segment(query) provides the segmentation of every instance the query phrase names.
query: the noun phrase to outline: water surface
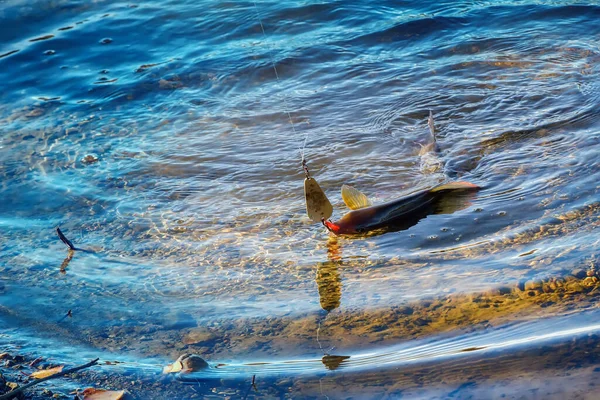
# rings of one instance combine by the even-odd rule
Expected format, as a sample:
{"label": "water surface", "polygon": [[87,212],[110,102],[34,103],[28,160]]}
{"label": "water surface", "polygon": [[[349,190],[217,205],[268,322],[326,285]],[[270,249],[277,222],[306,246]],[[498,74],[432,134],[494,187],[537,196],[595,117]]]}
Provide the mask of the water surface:
{"label": "water surface", "polygon": [[[75,363],[74,347],[111,359],[152,364],[151,373],[183,352],[196,352],[215,362],[242,364],[259,360],[318,360],[301,371],[281,369],[283,375],[315,377],[327,369],[319,360],[331,345],[367,377],[351,391],[367,398],[391,388],[387,380],[375,381],[400,365],[385,366],[385,354],[396,354],[396,346],[419,347],[424,340],[434,366],[447,338],[477,342],[478,334],[515,344],[503,335],[512,323],[532,322],[531,328],[517,331],[514,340],[546,335],[551,329],[535,322],[554,321],[567,333],[550,338],[558,346],[596,331],[595,295],[595,268],[598,254],[600,107],[600,7],[597,2],[558,1],[326,2],[275,2],[149,1],[144,3],[10,0],[0,2],[0,321],[7,328],[0,345],[43,355],[50,342],[56,359]],[[379,203],[451,179],[467,180],[483,187],[467,208],[451,214],[429,216],[407,230],[364,238],[334,238],[305,216],[299,151],[305,141],[308,166],[334,204],[336,218],[346,212],[339,193],[342,184],[352,184]],[[427,114],[434,113],[445,174],[423,175],[419,169],[419,144],[428,140]],[[469,376],[457,376],[428,394],[417,387],[411,396],[470,395]],[[537,341],[504,348],[509,363],[525,351],[540,358]],[[460,317],[434,316],[431,301],[459,303]],[[496,290],[507,300],[491,311],[473,300]],[[549,283],[581,273],[581,288],[547,289]],[[80,249],[71,259],[53,230],[58,225]],[[539,382],[562,371],[559,357],[539,370]],[[311,388],[291,380],[297,396],[321,396]],[[494,397],[498,376],[475,396]],[[490,370],[496,355],[470,354]],[[338,370],[331,385],[342,387],[338,380],[358,372]],[[595,364],[579,357],[581,368]],[[378,355],[355,364],[368,352]],[[60,320],[71,309],[74,318]],[[546,395],[564,395],[558,388]],[[34,339],[21,343],[23,334]]]}

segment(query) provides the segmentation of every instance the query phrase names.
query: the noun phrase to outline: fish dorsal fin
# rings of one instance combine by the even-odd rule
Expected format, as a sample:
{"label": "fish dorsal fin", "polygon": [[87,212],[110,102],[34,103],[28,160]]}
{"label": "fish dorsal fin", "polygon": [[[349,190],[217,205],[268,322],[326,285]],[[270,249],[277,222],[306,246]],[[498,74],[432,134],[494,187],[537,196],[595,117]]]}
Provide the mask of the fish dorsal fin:
{"label": "fish dorsal fin", "polygon": [[341,193],[343,201],[350,209],[355,210],[371,206],[371,202],[366,195],[361,192],[355,188],[351,186],[344,184],[341,189]]}
{"label": "fish dorsal fin", "polygon": [[431,189],[430,192],[433,193],[438,192],[444,190],[452,190],[461,189],[466,190],[470,189],[472,190],[481,188],[479,186],[465,181],[454,181],[456,182],[451,182],[443,184],[442,184]]}

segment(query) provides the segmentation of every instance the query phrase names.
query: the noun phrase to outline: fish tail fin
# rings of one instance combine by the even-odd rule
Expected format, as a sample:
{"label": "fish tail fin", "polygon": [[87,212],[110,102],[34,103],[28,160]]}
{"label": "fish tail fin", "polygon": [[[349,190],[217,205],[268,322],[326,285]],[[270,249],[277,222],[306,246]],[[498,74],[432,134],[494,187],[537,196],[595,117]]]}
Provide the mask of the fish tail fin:
{"label": "fish tail fin", "polygon": [[480,186],[466,181],[454,181],[456,182],[451,182],[440,185],[435,187],[430,190],[431,193],[433,193],[445,190],[475,190],[480,189]]}
{"label": "fish tail fin", "polygon": [[431,146],[434,152],[439,152],[440,150],[438,142],[438,138],[436,133],[436,129],[434,121],[433,114],[432,110],[430,109],[427,123],[430,131],[432,141]]}
{"label": "fish tail fin", "polygon": [[429,110],[428,123],[429,129],[432,136],[434,142],[436,142],[437,141],[435,125],[434,124],[433,114],[431,109]]}

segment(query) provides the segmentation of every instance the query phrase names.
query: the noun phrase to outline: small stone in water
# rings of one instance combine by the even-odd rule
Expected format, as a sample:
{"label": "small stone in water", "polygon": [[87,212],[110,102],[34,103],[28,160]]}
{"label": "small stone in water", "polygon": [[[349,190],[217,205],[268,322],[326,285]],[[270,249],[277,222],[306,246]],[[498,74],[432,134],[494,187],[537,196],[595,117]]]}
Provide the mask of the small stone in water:
{"label": "small stone in water", "polygon": [[506,211],[500,211],[496,214],[499,216],[505,216],[507,214]]}
{"label": "small stone in water", "polygon": [[84,156],[81,161],[85,164],[92,164],[98,162],[99,160],[97,156],[93,154],[89,154],[85,156]]}
{"label": "small stone in water", "polygon": [[100,44],[108,44],[112,43],[113,40],[110,38],[102,38],[104,39],[100,40]]}
{"label": "small stone in water", "polygon": [[579,279],[584,279],[586,276],[587,275],[585,270],[581,269],[575,269],[570,273],[574,276]]}
{"label": "small stone in water", "polygon": [[526,281],[524,288],[526,291],[533,290],[537,290],[542,288],[542,283],[538,281],[528,281],[527,283]]}
{"label": "small stone in water", "polygon": [[197,355],[191,354],[184,354],[177,359],[173,364],[167,366],[163,368],[163,373],[188,373],[192,372],[199,371],[208,367],[208,363],[204,359]]}
{"label": "small stone in water", "polygon": [[43,53],[46,55],[54,55],[56,52],[53,50],[48,50]]}
{"label": "small stone in water", "polygon": [[594,276],[590,277],[586,277],[583,281],[583,284],[588,287],[596,285],[598,281],[598,278]]}
{"label": "small stone in water", "polygon": [[187,345],[200,343],[213,340],[214,336],[208,331],[199,329],[193,331],[189,333],[183,337],[183,343]]}

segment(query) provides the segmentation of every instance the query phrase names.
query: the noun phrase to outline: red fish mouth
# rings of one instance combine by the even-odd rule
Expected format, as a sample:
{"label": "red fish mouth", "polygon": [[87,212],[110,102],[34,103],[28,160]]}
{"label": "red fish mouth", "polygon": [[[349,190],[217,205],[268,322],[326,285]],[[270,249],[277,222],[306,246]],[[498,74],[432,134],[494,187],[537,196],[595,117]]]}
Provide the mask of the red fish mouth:
{"label": "red fish mouth", "polygon": [[337,235],[338,235],[340,230],[340,226],[338,225],[337,225],[329,220],[323,220],[323,225],[331,232]]}

